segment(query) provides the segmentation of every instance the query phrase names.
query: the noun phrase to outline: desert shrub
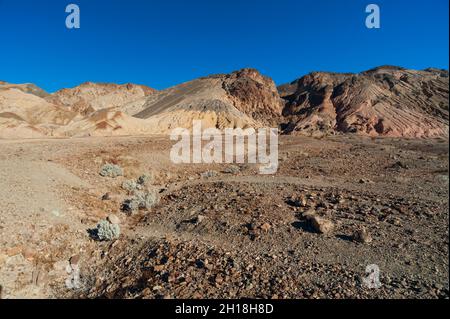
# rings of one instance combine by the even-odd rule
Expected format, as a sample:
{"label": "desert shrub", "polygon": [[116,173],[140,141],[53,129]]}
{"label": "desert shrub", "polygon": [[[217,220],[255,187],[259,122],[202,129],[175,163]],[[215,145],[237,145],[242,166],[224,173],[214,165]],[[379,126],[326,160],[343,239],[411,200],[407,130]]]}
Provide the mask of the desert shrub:
{"label": "desert shrub", "polygon": [[133,180],[127,180],[122,183],[122,188],[130,193],[131,193],[139,189],[140,187],[140,185]]}
{"label": "desert shrub", "polygon": [[101,220],[97,226],[97,236],[98,240],[103,241],[110,241],[119,238],[120,234],[120,226],[117,224],[113,224],[106,220]]}
{"label": "desert shrub", "polygon": [[209,178],[214,177],[218,175],[218,172],[217,171],[209,170],[210,171],[203,172],[201,175],[202,178]]}
{"label": "desert shrub", "polygon": [[110,177],[114,178],[119,176],[123,176],[123,169],[119,166],[114,164],[106,163],[101,169],[99,174],[104,177]]}
{"label": "desert shrub", "polygon": [[239,166],[233,165],[231,165],[227,167],[223,170],[223,173],[230,174],[239,174],[241,170]]}
{"label": "desert shrub", "polygon": [[155,205],[158,201],[158,197],[155,193],[151,192],[139,192],[135,194],[133,198],[126,200],[122,205],[122,210],[130,213],[140,209],[149,209]]}

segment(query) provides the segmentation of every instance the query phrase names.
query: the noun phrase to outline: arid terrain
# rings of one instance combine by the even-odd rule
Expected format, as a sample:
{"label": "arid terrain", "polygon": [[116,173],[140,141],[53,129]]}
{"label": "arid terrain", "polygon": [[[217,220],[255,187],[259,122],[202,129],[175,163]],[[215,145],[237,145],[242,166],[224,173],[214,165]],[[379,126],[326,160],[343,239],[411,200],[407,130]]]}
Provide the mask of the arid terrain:
{"label": "arid terrain", "polygon": [[[449,298],[449,71],[439,69],[411,70],[393,66],[381,66],[358,74],[313,72],[280,87],[253,68],[203,77],[160,91],[136,84],[86,83],[50,94],[32,84],[14,84],[0,81],[0,281],[0,298]],[[260,175],[259,164],[175,164],[169,156],[174,142],[168,137],[174,128],[192,128],[194,120],[201,120],[203,128],[253,128],[270,127],[279,129],[279,167],[275,175]]]}
{"label": "arid terrain", "polygon": [[0,81],[0,138],[78,137],[168,134],[176,127],[191,128],[193,120],[201,120],[204,127],[220,128],[279,127],[284,134],[297,135],[320,136],[347,133],[369,136],[404,137],[435,137],[448,136],[449,106],[449,71],[439,69],[411,70],[393,66],[382,66],[358,74],[346,73],[312,72],[291,83],[277,87],[271,78],[263,75],[254,69],[244,69],[227,74],[220,74],[199,78],[161,91],[157,91],[141,85],[129,84],[120,85],[88,82],[71,89],[65,89],[49,94],[32,84],[12,84]]}
{"label": "arid terrain", "polygon": [[[377,138],[343,135],[322,138],[283,136],[280,140],[280,167],[276,176],[260,175],[253,165],[175,165],[170,162],[169,153],[172,143],[166,136],[140,137],[98,137],[94,138],[0,141],[0,197],[4,203],[0,209],[0,280],[3,298],[38,297],[174,298],[237,297],[266,298],[449,298],[448,139],[423,139]],[[159,202],[155,206],[132,213],[121,211],[121,204],[132,195],[121,187],[124,181],[136,178],[144,173],[152,176],[146,187],[159,192]],[[90,234],[100,220],[112,214],[120,220],[121,235],[116,241],[97,242]],[[369,289],[363,283],[366,266],[376,264],[380,270],[381,288]],[[318,233],[306,219],[311,212],[333,223],[334,229],[329,233]],[[104,163],[117,163],[125,174],[116,178],[103,177],[98,173]],[[80,269],[80,285],[72,290],[65,285],[73,264]],[[365,228],[365,236],[354,235]]]}

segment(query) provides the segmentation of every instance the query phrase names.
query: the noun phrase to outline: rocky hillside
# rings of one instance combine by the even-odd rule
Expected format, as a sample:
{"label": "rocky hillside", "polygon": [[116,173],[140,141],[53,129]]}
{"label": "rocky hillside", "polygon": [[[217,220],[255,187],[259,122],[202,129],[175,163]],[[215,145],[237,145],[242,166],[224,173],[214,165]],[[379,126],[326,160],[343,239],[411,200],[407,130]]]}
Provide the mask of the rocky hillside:
{"label": "rocky hillside", "polygon": [[418,71],[389,66],[382,66],[359,74],[315,72],[307,75],[291,83],[277,87],[272,80],[253,69],[244,69],[228,74],[213,75],[193,80],[162,91],[156,91],[146,86],[131,84],[126,85],[86,83],[74,88],[61,90],[53,94],[49,94],[32,84],[12,84],[0,81],[0,138],[23,138],[49,136],[61,137],[160,134],[167,134],[177,127],[191,128],[193,120],[202,120],[203,127],[240,128],[270,126],[280,126],[284,134],[321,135],[348,133],[371,136],[412,137],[448,136],[449,106],[449,71],[434,69]]}
{"label": "rocky hillside", "polygon": [[84,115],[89,115],[97,111],[102,109],[120,107],[125,105],[132,104],[139,100],[156,92],[156,90],[142,85],[128,84],[120,85],[108,83],[98,83],[86,82],[74,88],[68,89],[62,89],[47,97],[48,101],[54,104],[67,107],[67,108]]}
{"label": "rocky hillside", "polygon": [[124,109],[124,111],[139,118],[156,120],[160,129],[164,132],[173,127],[190,127],[192,120],[201,119],[205,126],[222,128],[229,127],[256,127],[275,123],[281,117],[283,103],[279,96],[276,86],[270,78],[263,76],[257,71],[253,69],[245,69],[228,74],[214,75],[194,80],[157,93],[147,98],[146,103],[139,109]]}
{"label": "rocky hillside", "polygon": [[284,132],[290,134],[305,134],[312,135],[333,134],[337,132],[348,133],[355,133],[372,136],[423,137],[448,136],[449,106],[449,76],[448,71],[436,69],[428,69],[421,71],[409,70],[398,67],[388,66],[383,66],[357,74],[342,74],[319,72],[309,74],[291,83],[279,87],[280,96],[285,100],[285,106],[283,112],[285,119]]}
{"label": "rocky hillside", "polygon": [[48,102],[45,98],[47,95],[44,91],[33,85],[29,84],[17,85],[4,82],[0,82],[0,138],[32,138],[52,135],[52,131],[56,128],[66,125],[77,118],[78,114],[64,107],[58,106]]}
{"label": "rocky hillside", "polygon": [[25,93],[32,94],[42,98],[49,96],[49,94],[34,84],[30,83],[20,84],[13,84],[2,81],[0,81],[0,89],[6,90],[7,89],[16,89],[21,91]]}

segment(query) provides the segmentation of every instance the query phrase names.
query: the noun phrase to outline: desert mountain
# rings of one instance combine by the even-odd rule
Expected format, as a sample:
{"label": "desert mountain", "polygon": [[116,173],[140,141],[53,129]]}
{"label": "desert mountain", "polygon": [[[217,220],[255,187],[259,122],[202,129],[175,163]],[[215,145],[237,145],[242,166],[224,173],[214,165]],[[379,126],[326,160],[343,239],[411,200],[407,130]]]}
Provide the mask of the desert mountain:
{"label": "desert mountain", "polygon": [[228,74],[219,74],[193,80],[162,91],[157,91],[142,85],[129,84],[123,85],[86,83],[71,89],[64,89],[50,95],[32,84],[19,85],[0,82],[0,138],[24,138],[46,136],[57,136],[61,137],[157,134],[169,134],[174,127],[191,128],[193,120],[202,120],[203,127],[236,128],[271,126],[280,126],[284,134],[299,134],[316,135],[350,133],[372,136],[430,137],[439,136],[448,136],[449,106],[449,71],[434,69],[418,71],[389,66],[383,66],[357,74],[316,72],[307,75],[291,83],[276,87],[273,81],[253,69],[244,69]]}
{"label": "desert mountain", "polygon": [[227,127],[238,127],[259,126],[273,122],[281,116],[283,105],[273,81],[253,69],[245,69],[229,74],[214,75],[194,80],[157,93],[147,98],[145,104],[138,108],[128,108],[124,110],[138,118],[156,120],[162,128],[185,127],[191,125],[193,119],[202,119],[206,126],[222,128]]}
{"label": "desert mountain", "polygon": [[416,137],[448,136],[449,106],[449,76],[448,71],[436,69],[428,69],[421,71],[409,70],[398,67],[388,66],[383,66],[357,74],[343,74],[320,72],[311,73],[289,84],[280,86],[279,91],[281,96],[286,102],[283,113],[287,120],[283,132],[290,134],[323,134],[340,132],[345,133],[355,133],[372,136],[393,136]]}
{"label": "desert mountain", "polygon": [[8,89],[13,88],[22,91],[22,92],[32,94],[42,98],[49,96],[49,94],[34,84],[30,83],[20,84],[13,84],[2,81],[0,81],[0,88],[3,89]]}
{"label": "desert mountain", "polygon": [[31,84],[16,85],[4,82],[0,82],[0,137],[7,138],[13,137],[22,138],[29,138],[50,135],[54,128],[66,125],[77,118],[77,113],[73,112],[66,108],[55,105],[46,101],[45,98],[47,95],[44,91]]}
{"label": "desert mountain", "polygon": [[88,115],[92,114],[96,111],[104,109],[120,107],[127,104],[139,103],[141,100],[157,91],[142,85],[128,84],[120,85],[108,83],[98,83],[86,82],[74,88],[68,89],[62,89],[47,97],[48,101],[56,105],[63,106],[82,115]]}

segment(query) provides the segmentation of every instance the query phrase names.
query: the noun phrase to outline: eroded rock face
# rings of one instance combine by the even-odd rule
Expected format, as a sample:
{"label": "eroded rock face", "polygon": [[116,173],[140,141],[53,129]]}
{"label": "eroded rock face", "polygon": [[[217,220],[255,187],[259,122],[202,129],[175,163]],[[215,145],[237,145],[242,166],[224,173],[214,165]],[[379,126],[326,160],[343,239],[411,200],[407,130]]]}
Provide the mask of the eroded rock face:
{"label": "eroded rock face", "polygon": [[239,110],[252,117],[253,119],[265,122],[273,122],[276,118],[280,116],[282,112],[283,102],[280,97],[275,84],[273,80],[260,74],[256,69],[243,69],[225,76],[223,83],[223,87],[224,89],[234,102],[234,106]]}
{"label": "eroded rock face", "polygon": [[357,74],[343,74],[316,72],[307,75],[291,83],[279,87],[280,94],[286,102],[282,114],[287,118],[285,132],[292,134],[332,134],[337,132],[348,133],[356,133],[369,136],[418,137],[448,136],[449,106],[448,102],[449,94],[449,82],[448,71],[435,69],[428,69],[421,71],[408,70],[397,67],[385,66]]}
{"label": "eroded rock face", "polygon": [[277,88],[272,80],[253,69],[244,69],[228,74],[219,74],[193,80],[158,92],[146,86],[131,84],[119,85],[88,82],[71,89],[64,89],[50,95],[32,84],[11,84],[0,81],[0,138],[91,136],[169,134],[176,127],[191,129],[194,121],[202,121],[202,128],[241,128],[280,127],[285,134],[325,135],[341,133],[353,133],[370,136],[413,137],[423,137],[448,136],[449,106],[449,71],[434,69],[418,71],[389,66],[383,66],[359,74],[314,72],[295,81]]}
{"label": "eroded rock face", "polygon": [[86,82],[74,88],[61,90],[56,92],[47,98],[47,100],[54,104],[64,106],[83,115],[89,115],[98,110],[109,108],[121,107],[121,106],[136,102],[149,95],[150,95],[157,91],[146,86],[133,84],[126,84],[122,85],[107,83],[96,83]]}
{"label": "eroded rock face", "polygon": [[269,125],[273,127],[277,127],[281,114],[283,104],[273,81],[253,69],[243,69],[229,74],[218,74],[193,80],[159,92],[148,97],[146,103],[139,108],[127,109],[122,109],[137,118],[144,119],[160,132],[166,134],[176,127],[191,128],[193,120],[201,120],[203,128],[212,127],[221,129],[228,128],[256,128]]}
{"label": "eroded rock face", "polygon": [[0,138],[38,138],[46,135],[50,135],[53,127],[69,124],[78,114],[67,109],[47,102],[44,97],[48,95],[43,90],[32,84],[12,84],[4,82],[0,82]]}

